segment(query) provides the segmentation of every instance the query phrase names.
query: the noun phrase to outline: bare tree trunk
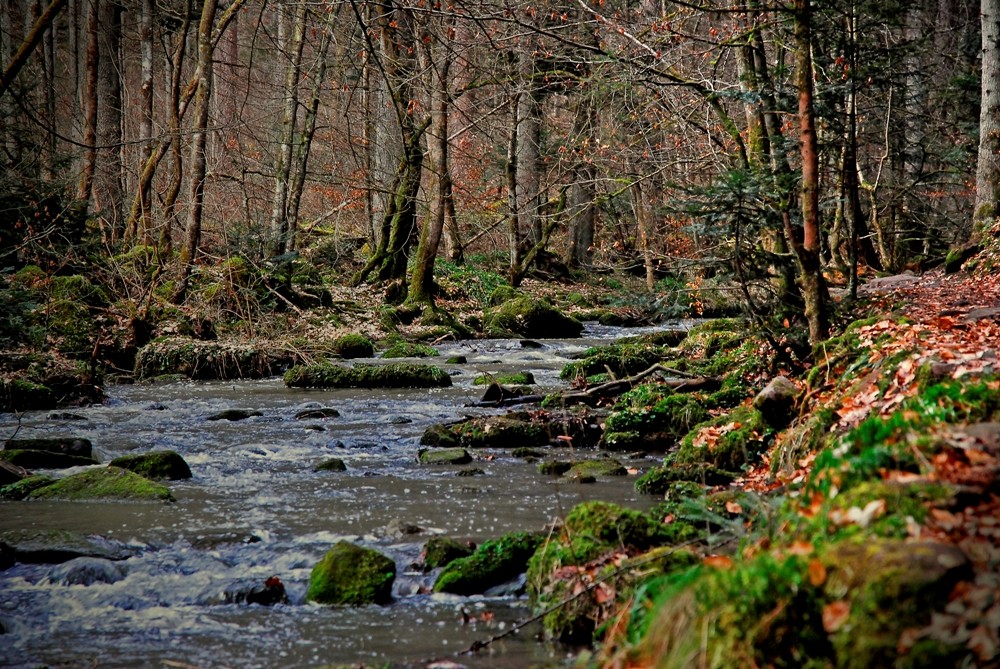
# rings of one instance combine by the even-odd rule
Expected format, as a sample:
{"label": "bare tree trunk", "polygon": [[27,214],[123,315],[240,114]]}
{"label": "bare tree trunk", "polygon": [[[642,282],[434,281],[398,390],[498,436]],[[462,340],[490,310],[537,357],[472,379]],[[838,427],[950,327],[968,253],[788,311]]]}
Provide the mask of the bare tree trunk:
{"label": "bare tree trunk", "polygon": [[[183,181],[183,160],[180,137],[180,120],[181,96],[180,87],[186,50],[187,36],[190,29],[191,0],[185,0],[184,9],[185,17],[175,37],[175,44],[172,57],[168,57],[168,107],[169,111],[168,124],[170,141],[171,169],[170,180],[165,193],[162,197],[163,221],[157,244],[162,253],[169,254],[172,249],[172,231],[176,213],[176,203]],[[142,177],[151,181],[153,172],[156,167],[156,157],[152,156]]]}
{"label": "bare tree trunk", "polygon": [[638,228],[642,249],[645,273],[645,282],[647,290],[652,294],[655,289],[655,269],[652,248],[653,223],[650,208],[641,181],[636,180],[631,188],[632,196],[632,202]]}
{"label": "bare tree trunk", "polygon": [[124,224],[122,209],[124,194],[122,156],[122,127],[123,115],[121,46],[122,40],[122,19],[123,7],[118,0],[100,0],[100,54],[97,95],[99,99],[97,125],[97,134],[99,147],[94,182],[94,199],[106,242],[113,243],[120,239]]}
{"label": "bare tree trunk", "polygon": [[[296,0],[294,18],[289,37],[287,29],[279,32],[280,47],[288,59],[285,74],[283,96],[283,105],[278,154],[275,165],[275,182],[272,197],[272,208],[270,220],[270,233],[269,256],[274,257],[284,254],[288,247],[289,222],[287,217],[289,184],[296,133],[297,113],[299,104],[298,91],[301,68],[306,12],[306,0]],[[278,11],[285,12],[285,6],[279,6]],[[286,25],[283,20],[280,25]]]}
{"label": "bare tree trunk", "polygon": [[517,215],[520,232],[530,246],[536,243],[541,236],[541,153],[540,149],[541,135],[541,97],[535,77],[535,55],[529,47],[519,55],[519,84],[524,88],[518,98],[518,106],[516,123],[517,135]]}
{"label": "bare tree trunk", "polygon": [[[150,161],[153,151],[153,91],[154,75],[153,52],[153,27],[155,8],[155,0],[142,0],[140,16],[141,87],[140,92],[142,114],[139,137],[141,145],[141,167],[144,168]],[[138,185],[140,208],[140,214],[137,222],[130,216],[126,231],[126,236],[137,235],[142,244],[150,244],[152,180],[140,178]]]}
{"label": "bare tree trunk", "polygon": [[47,29],[61,9],[65,6],[67,0],[52,0],[45,12],[41,14],[26,33],[24,40],[0,76],[0,96],[4,95],[10,85],[44,37]]}
{"label": "bare tree trunk", "polygon": [[89,207],[92,194],[97,155],[97,124],[98,108],[97,89],[100,54],[99,43],[99,22],[97,0],[89,0],[87,10],[87,45],[85,59],[85,77],[83,99],[83,140],[84,150],[76,196],[86,211]]}
{"label": "bare tree trunk", "polygon": [[521,273],[521,231],[518,218],[519,206],[519,184],[517,176],[518,150],[518,113],[520,93],[515,93],[510,100],[510,118],[511,122],[508,141],[505,172],[508,194],[508,222],[509,232],[508,236],[509,252],[509,278],[513,283],[513,278]]}
{"label": "bare tree trunk", "polygon": [[596,179],[595,168],[586,147],[594,145],[593,127],[596,120],[592,101],[588,96],[579,101],[574,134],[581,147],[573,168],[573,178],[568,197],[568,211],[569,229],[567,255],[566,261],[570,267],[586,267],[590,265],[593,244],[595,236],[596,210],[594,203],[596,195],[595,185]]}
{"label": "bare tree trunk", "polygon": [[974,240],[980,239],[984,231],[990,227],[1000,213],[1000,0],[981,0],[982,61],[979,142],[976,176],[976,196],[972,235]]}
{"label": "bare tree trunk", "polygon": [[191,192],[183,246],[180,252],[180,270],[172,301],[179,304],[186,298],[192,265],[200,243],[206,170],[206,158],[207,130],[212,87],[213,65],[213,47],[212,32],[217,4],[215,0],[204,0],[198,32],[198,82],[195,97],[195,114],[192,125],[191,168],[190,186]]}

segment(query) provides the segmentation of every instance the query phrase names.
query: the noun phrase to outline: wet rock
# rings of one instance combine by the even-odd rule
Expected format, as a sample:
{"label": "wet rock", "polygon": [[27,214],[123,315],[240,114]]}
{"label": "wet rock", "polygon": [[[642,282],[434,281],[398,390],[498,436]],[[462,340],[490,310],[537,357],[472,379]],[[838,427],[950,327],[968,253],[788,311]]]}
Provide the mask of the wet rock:
{"label": "wet rock", "polygon": [[279,577],[273,576],[265,580],[263,584],[258,583],[252,584],[238,584],[226,589],[223,600],[228,604],[255,604],[263,606],[270,606],[289,603],[285,588]]}
{"label": "wet rock", "polygon": [[468,361],[466,355],[457,355],[448,358],[445,362],[448,364],[453,364],[457,365],[466,364]]}
{"label": "wet rock", "polygon": [[114,562],[104,558],[80,557],[69,561],[54,569],[48,577],[50,583],[68,586],[73,585],[89,586],[98,583],[112,584],[121,580],[126,576],[126,570],[123,564]]}
{"label": "wet rock", "polygon": [[123,468],[109,466],[89,470],[47,483],[33,490],[27,495],[26,499],[55,499],[71,501],[110,500],[123,501],[174,501],[169,488]]}
{"label": "wet rock", "polygon": [[326,471],[333,472],[342,472],[347,470],[347,467],[343,460],[339,458],[329,458],[316,465],[313,469],[314,472]]}
{"label": "wet rock", "polygon": [[795,417],[795,407],[800,393],[798,388],[791,380],[784,376],[777,376],[770,381],[765,388],[756,395],[753,401],[753,405],[761,414],[767,424],[776,429],[785,428]]}
{"label": "wet rock", "polygon": [[263,416],[262,412],[254,410],[242,409],[228,409],[209,416],[205,419],[211,421],[217,421],[221,420],[232,421],[239,421],[254,417]]}
{"label": "wet rock", "polygon": [[418,525],[413,524],[398,518],[389,522],[380,532],[382,536],[397,540],[424,533],[425,529]]}
{"label": "wet rock", "polygon": [[375,347],[371,340],[366,336],[359,334],[347,334],[339,337],[332,342],[330,351],[344,359],[369,358],[374,357]]}
{"label": "wet rock", "polygon": [[328,407],[308,409],[297,412],[294,417],[296,420],[319,419],[335,418],[341,415],[339,411],[333,408]]}
{"label": "wet rock", "polygon": [[7,543],[0,541],[0,571],[5,570],[11,567],[15,564],[15,549]]}
{"label": "wet rock", "polygon": [[43,451],[51,453],[57,453],[80,457],[93,458],[93,445],[87,438],[69,438],[42,438],[20,439],[10,439],[5,442],[4,449],[9,450]]}
{"label": "wet rock", "polygon": [[494,308],[488,309],[484,315],[484,324],[487,331],[495,335],[505,335],[509,333],[526,338],[572,338],[579,337],[583,330],[583,325],[575,319],[564,314],[544,299],[537,299],[527,296],[520,296],[507,301]]}
{"label": "wet rock", "polygon": [[542,536],[519,532],[483,542],[470,556],[452,561],[444,569],[435,582],[433,591],[464,595],[478,594],[512,579],[525,571],[529,560],[542,541]]}
{"label": "wet rock", "polygon": [[352,367],[325,363],[310,365],[299,365],[288,370],[284,376],[285,385],[289,387],[340,388],[419,388],[447,387],[452,384],[451,378],[447,372],[439,367],[418,364],[394,363],[383,365],[356,365]]}
{"label": "wet rock", "polygon": [[221,531],[197,536],[190,542],[193,549],[209,551],[215,550],[221,547],[233,545],[248,545],[258,543],[262,541],[260,537],[249,531],[238,532],[234,531]]}
{"label": "wet rock", "polygon": [[651,469],[637,479],[635,487],[639,493],[659,495],[664,493],[674,482],[685,481],[697,483],[711,487],[729,484],[738,477],[737,473],[727,471],[706,463],[697,463],[693,464],[667,464]]}
{"label": "wet rock", "polygon": [[163,411],[167,410],[167,406],[161,403],[153,403],[145,407],[145,410],[150,411]]}
{"label": "wet rock", "polygon": [[521,348],[532,349],[539,349],[544,348],[544,345],[539,342],[533,340],[527,339],[523,339],[519,341]]}
{"label": "wet rock", "polygon": [[518,458],[533,458],[535,459],[544,457],[545,453],[543,451],[533,448],[521,447],[519,448],[515,448],[511,453],[512,456]]}
{"label": "wet rock", "polygon": [[473,459],[470,453],[465,448],[446,448],[444,449],[433,449],[421,450],[418,456],[419,462],[426,465],[461,465],[470,463]]}
{"label": "wet rock", "polygon": [[396,575],[395,563],[389,558],[375,550],[360,547],[345,541],[339,541],[312,570],[306,597],[308,601],[332,605],[361,606],[369,604],[387,604],[391,599],[391,588]]}
{"label": "wet rock", "polygon": [[456,472],[456,477],[469,477],[482,476],[486,475],[486,471],[481,468],[468,468]]}
{"label": "wet rock", "polygon": [[413,419],[405,416],[394,416],[389,419],[389,424],[396,425],[402,425],[411,424],[413,421]]}
{"label": "wet rock", "polygon": [[58,564],[85,557],[109,560],[124,560],[136,554],[137,550],[118,541],[95,535],[87,535],[63,530],[14,530],[0,533],[0,543],[9,547],[7,554],[12,550],[17,562],[33,564]]}
{"label": "wet rock", "polygon": [[588,477],[592,478],[614,476],[626,476],[628,473],[626,468],[618,461],[610,458],[602,458],[600,459],[592,459],[574,463],[569,470],[564,473],[564,477],[579,480]]}
{"label": "wet rock", "polygon": [[86,417],[76,414],[68,412],[55,412],[49,414],[48,419],[50,420],[73,421],[84,421],[88,420]]}
{"label": "wet rock", "polygon": [[443,567],[458,559],[470,556],[475,548],[467,543],[463,543],[448,537],[433,537],[426,542],[423,552],[423,566],[428,569]]}
{"label": "wet rock", "polygon": [[490,416],[475,418],[449,425],[435,425],[428,428],[421,437],[421,444],[432,446],[460,446],[468,448],[500,448],[533,447],[544,445],[550,441],[547,430],[541,425],[517,418]]}
{"label": "wet rock", "polygon": [[564,474],[569,471],[573,467],[573,463],[568,461],[552,460],[539,463],[537,469],[540,474],[550,476],[559,476]]}
{"label": "wet rock", "polygon": [[181,480],[191,478],[192,474],[188,464],[179,454],[172,450],[161,450],[143,454],[127,455],[114,458],[108,465],[123,468],[153,480]]}
{"label": "wet rock", "polygon": [[29,450],[6,450],[0,451],[0,458],[13,466],[29,469],[65,469],[78,466],[85,466],[99,464],[96,459],[89,457],[80,457],[56,452]]}
{"label": "wet rock", "polygon": [[475,377],[473,381],[474,385],[499,385],[503,386],[518,385],[531,385],[535,384],[535,379],[532,373],[528,371],[503,374],[485,374]]}

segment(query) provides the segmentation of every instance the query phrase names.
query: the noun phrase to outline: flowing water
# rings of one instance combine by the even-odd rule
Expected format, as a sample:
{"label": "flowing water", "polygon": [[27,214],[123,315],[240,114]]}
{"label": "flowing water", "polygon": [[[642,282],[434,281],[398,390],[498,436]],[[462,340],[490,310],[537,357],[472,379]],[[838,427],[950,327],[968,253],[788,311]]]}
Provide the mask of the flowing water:
{"label": "flowing water", "polygon": [[[581,340],[544,342],[539,350],[506,340],[459,342],[438,347],[443,357],[465,354],[468,364],[446,366],[453,374],[453,388],[433,390],[292,390],[276,380],[112,387],[105,405],[76,410],[86,421],[51,420],[47,411],[22,415],[17,437],[66,436],[90,438],[100,461],[131,452],[173,448],[189,462],[194,478],[170,484],[175,504],[0,502],[0,531],[55,529],[97,535],[125,543],[133,557],[113,563],[84,558],[62,565],[18,565],[0,573],[0,577],[0,666],[103,667],[315,667],[354,663],[424,666],[437,659],[474,667],[520,667],[564,661],[570,649],[539,642],[534,624],[474,655],[458,655],[475,641],[488,639],[532,615],[524,599],[505,592],[470,598],[426,593],[435,576],[413,568],[425,540],[436,533],[477,542],[516,530],[539,530],[583,499],[604,499],[636,507],[649,504],[634,493],[632,476],[583,485],[542,477],[533,465],[501,451],[476,452],[483,476],[457,477],[455,467],[429,467],[416,463],[419,437],[429,425],[500,410],[465,407],[483,392],[471,382],[479,372],[533,371],[541,393],[561,387],[557,374],[571,354],[635,331],[592,326]],[[333,543],[343,538],[379,549],[398,563],[393,603],[385,607],[336,608],[304,603],[310,569]],[[225,592],[261,582],[277,575],[285,585],[291,604],[270,607],[227,603]],[[208,415],[230,408],[254,409],[263,415],[236,422],[205,420]],[[324,420],[294,421],[297,411],[314,406],[335,407],[341,416]],[[347,472],[313,472],[315,463],[334,456],[345,460]],[[0,437],[7,438],[19,427],[14,415],[0,414]],[[101,575],[84,586],[73,575],[90,566]],[[423,528],[418,534],[400,531],[406,524]],[[570,457],[566,450],[552,449],[552,456]],[[653,459],[631,463],[644,468]]]}

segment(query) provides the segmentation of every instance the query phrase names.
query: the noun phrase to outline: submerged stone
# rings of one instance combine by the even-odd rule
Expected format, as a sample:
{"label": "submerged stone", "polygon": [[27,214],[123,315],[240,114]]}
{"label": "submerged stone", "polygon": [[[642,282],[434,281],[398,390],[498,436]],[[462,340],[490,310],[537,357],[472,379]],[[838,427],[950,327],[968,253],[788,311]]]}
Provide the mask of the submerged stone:
{"label": "submerged stone", "polygon": [[38,438],[10,439],[5,442],[4,449],[11,451],[15,450],[38,451],[63,454],[86,458],[93,458],[93,446],[89,439],[67,437],[69,438]]}
{"label": "submerged stone", "polygon": [[179,480],[191,478],[192,474],[188,464],[179,454],[172,450],[162,450],[143,454],[127,455],[114,458],[108,466],[119,467],[136,473],[153,480]]}
{"label": "submerged stone", "polygon": [[357,546],[346,541],[340,541],[332,547],[312,570],[306,600],[323,604],[347,606],[363,606],[369,604],[385,604],[390,601],[392,584],[396,575],[395,563],[389,558],[375,550]]}
{"label": "submerged stone", "polygon": [[124,565],[106,558],[88,557],[79,557],[59,566],[51,572],[48,578],[49,582],[66,586],[75,585],[90,586],[98,583],[111,584],[122,580],[127,573]]}

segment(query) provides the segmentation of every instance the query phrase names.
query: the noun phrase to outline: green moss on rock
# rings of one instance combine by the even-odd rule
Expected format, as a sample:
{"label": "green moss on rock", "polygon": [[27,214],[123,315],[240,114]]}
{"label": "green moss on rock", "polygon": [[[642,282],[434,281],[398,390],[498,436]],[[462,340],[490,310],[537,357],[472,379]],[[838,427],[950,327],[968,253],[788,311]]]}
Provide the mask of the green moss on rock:
{"label": "green moss on rock", "polygon": [[288,370],[284,376],[284,384],[289,387],[320,388],[422,388],[447,387],[451,385],[451,378],[445,370],[435,366],[401,363],[393,363],[385,365],[356,365],[352,367],[323,363],[309,365],[298,365]]}
{"label": "green moss on rock", "polygon": [[645,494],[664,494],[675,482],[692,482],[711,487],[727,485],[737,478],[737,473],[727,471],[705,463],[680,463],[668,462],[663,465],[650,469],[636,480],[635,487],[638,492]]}
{"label": "green moss on rock", "polygon": [[575,319],[562,313],[546,301],[522,295],[509,300],[496,307],[489,309],[484,315],[484,323],[487,331],[496,334],[512,333],[520,337],[535,338],[572,338],[579,337],[583,330],[583,325]]}
{"label": "green moss on rock", "polygon": [[91,457],[78,456],[65,453],[36,450],[0,450],[0,459],[13,465],[27,469],[66,469],[71,467],[93,465],[98,464],[97,460]]}
{"label": "green moss on rock", "polygon": [[135,501],[173,501],[173,496],[167,487],[125,469],[110,466],[92,469],[57,480],[50,484],[33,490],[26,499],[57,499],[75,501],[106,500]]}
{"label": "green moss on rock", "polygon": [[422,450],[419,455],[419,463],[427,465],[461,465],[470,463],[473,459],[470,453],[465,448],[447,448],[445,449],[434,449]]}
{"label": "green moss on rock", "polygon": [[162,450],[148,453],[122,456],[115,458],[110,462],[109,466],[119,467],[136,473],[153,480],[179,480],[191,478],[192,474],[189,466],[180,454],[172,450]]}
{"label": "green moss on rock", "polygon": [[533,373],[526,371],[513,373],[492,375],[493,374],[485,374],[477,376],[473,381],[473,385],[489,385],[495,383],[502,385],[531,385],[535,384],[535,379]]}
{"label": "green moss on rock", "polygon": [[584,351],[582,359],[566,364],[560,374],[560,378],[566,380],[606,373],[609,368],[616,377],[630,376],[646,369],[662,360],[666,352],[664,347],[644,342],[627,342],[613,345],[590,348]]}
{"label": "green moss on rock", "polygon": [[396,564],[389,558],[375,550],[361,547],[346,541],[340,541],[329,550],[311,572],[307,594],[307,601],[339,606],[362,606],[370,604],[387,604],[391,599],[391,590],[396,574]]}
{"label": "green moss on rock", "polygon": [[335,339],[331,345],[331,352],[345,359],[366,358],[374,357],[375,349],[373,342],[367,336],[352,333],[343,335]]}
{"label": "green moss on rock", "polygon": [[728,471],[739,471],[746,465],[756,462],[765,449],[772,435],[772,430],[766,425],[760,412],[750,407],[739,407],[731,412],[706,421],[694,427],[683,439],[680,447],[672,457],[673,462],[682,464],[703,463]]}
{"label": "green moss on rock", "polygon": [[458,559],[470,556],[474,551],[473,547],[467,544],[448,537],[432,537],[425,545],[423,552],[423,563],[426,568],[431,569],[443,567]]}
{"label": "green moss on rock", "polygon": [[456,560],[447,565],[435,582],[433,591],[464,595],[478,594],[509,581],[525,571],[529,560],[541,542],[541,536],[522,532],[517,532],[484,542],[470,556]]}
{"label": "green moss on rock", "polygon": [[504,448],[533,447],[545,445],[550,439],[544,427],[525,420],[492,416],[475,418],[452,425],[434,425],[427,429],[421,437],[421,444],[431,446],[461,446],[467,448]]}

